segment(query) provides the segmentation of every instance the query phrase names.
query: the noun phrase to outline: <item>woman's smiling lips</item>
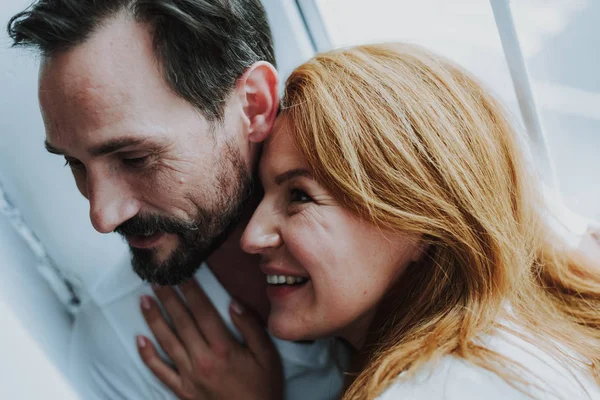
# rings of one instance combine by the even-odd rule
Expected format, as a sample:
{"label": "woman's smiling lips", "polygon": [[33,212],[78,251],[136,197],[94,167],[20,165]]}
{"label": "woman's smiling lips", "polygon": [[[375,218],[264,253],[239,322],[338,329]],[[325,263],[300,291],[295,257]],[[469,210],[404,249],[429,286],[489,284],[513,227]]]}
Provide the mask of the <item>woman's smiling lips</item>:
{"label": "woman's smiling lips", "polygon": [[260,269],[266,275],[266,279],[268,284],[267,289],[267,295],[271,301],[283,299],[282,298],[306,288],[310,283],[310,277],[300,273],[276,267],[269,265],[261,264]]}
{"label": "woman's smiling lips", "polygon": [[156,246],[156,244],[166,235],[162,232],[158,232],[150,236],[127,236],[127,240],[130,246],[135,248],[144,249],[148,249]]}
{"label": "woman's smiling lips", "polygon": [[294,293],[299,293],[307,289],[308,286],[312,284],[310,280],[300,284],[290,285],[282,284],[284,285],[277,285],[269,284],[266,289],[267,295],[270,301],[279,301],[285,298]]}

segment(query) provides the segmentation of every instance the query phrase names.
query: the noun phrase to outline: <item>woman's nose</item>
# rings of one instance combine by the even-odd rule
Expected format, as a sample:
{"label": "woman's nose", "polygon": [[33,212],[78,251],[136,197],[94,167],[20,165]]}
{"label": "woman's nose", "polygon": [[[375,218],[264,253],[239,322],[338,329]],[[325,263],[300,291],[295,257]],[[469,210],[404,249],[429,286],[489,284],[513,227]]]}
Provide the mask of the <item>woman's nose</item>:
{"label": "woman's nose", "polygon": [[252,254],[260,254],[270,249],[279,247],[283,243],[279,228],[277,218],[277,214],[267,206],[263,200],[255,211],[242,236],[240,243],[242,249],[246,252]]}

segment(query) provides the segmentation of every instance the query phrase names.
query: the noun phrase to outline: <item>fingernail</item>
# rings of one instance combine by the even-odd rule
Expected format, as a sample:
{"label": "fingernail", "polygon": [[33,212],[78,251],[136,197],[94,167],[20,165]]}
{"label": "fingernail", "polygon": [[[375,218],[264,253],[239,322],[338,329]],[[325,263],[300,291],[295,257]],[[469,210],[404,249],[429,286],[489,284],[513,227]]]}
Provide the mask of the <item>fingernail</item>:
{"label": "fingernail", "polygon": [[146,346],[146,341],[145,337],[138,335],[137,337],[136,335],[136,340],[138,347],[143,348]]}
{"label": "fingernail", "polygon": [[141,296],[141,307],[145,310],[149,310],[151,307],[151,302],[149,297],[145,295],[143,296]]}
{"label": "fingernail", "polygon": [[244,308],[238,302],[234,300],[232,300],[230,306],[233,311],[238,315],[240,315],[244,312]]}

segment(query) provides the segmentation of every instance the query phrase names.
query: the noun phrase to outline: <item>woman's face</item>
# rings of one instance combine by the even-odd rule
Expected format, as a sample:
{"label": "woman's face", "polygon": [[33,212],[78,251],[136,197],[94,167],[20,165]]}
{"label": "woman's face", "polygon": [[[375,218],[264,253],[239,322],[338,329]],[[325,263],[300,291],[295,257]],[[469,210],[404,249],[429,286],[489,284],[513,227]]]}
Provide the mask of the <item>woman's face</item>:
{"label": "woman's face", "polygon": [[383,230],[356,216],[338,204],[325,188],[313,179],[305,161],[295,147],[285,123],[280,117],[270,138],[266,143],[260,163],[260,177],[265,193],[241,240],[242,247],[246,252],[261,254],[261,268],[269,283],[267,291],[272,306],[269,318],[269,329],[275,335],[286,340],[307,340],[335,334],[344,337],[351,342],[360,342],[362,333],[367,329],[377,304],[411,261],[418,258],[420,251],[418,239]]}

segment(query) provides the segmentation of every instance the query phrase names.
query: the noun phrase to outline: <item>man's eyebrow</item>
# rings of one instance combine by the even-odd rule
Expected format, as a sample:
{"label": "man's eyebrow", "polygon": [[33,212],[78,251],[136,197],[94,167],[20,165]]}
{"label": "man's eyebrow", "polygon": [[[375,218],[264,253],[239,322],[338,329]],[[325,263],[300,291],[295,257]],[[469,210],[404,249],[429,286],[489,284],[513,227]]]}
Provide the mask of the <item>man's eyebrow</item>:
{"label": "man's eyebrow", "polygon": [[279,185],[288,180],[290,180],[297,177],[304,177],[314,179],[313,176],[308,170],[304,169],[292,169],[276,176],[275,181],[276,184]]}
{"label": "man's eyebrow", "polygon": [[[126,147],[140,145],[146,142],[148,140],[144,138],[128,137],[120,138],[108,141],[92,148],[87,151],[93,156],[99,156],[109,154],[117,151],[121,149]],[[60,155],[65,155],[64,151],[50,144],[46,139],[45,143],[45,147],[47,151],[53,154]]]}
{"label": "man's eyebrow", "polygon": [[108,141],[92,148],[87,151],[93,156],[97,156],[106,155],[117,151],[123,148],[132,146],[141,145],[148,140],[144,138],[128,137],[120,138]]}

